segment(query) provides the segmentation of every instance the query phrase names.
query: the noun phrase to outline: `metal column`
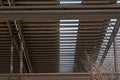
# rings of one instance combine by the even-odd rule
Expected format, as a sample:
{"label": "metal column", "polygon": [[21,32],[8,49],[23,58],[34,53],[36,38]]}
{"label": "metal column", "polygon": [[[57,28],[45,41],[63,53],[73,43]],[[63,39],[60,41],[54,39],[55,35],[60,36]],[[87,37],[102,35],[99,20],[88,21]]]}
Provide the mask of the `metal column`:
{"label": "metal column", "polygon": [[23,66],[23,48],[24,50],[23,45],[23,41],[20,41],[20,71],[19,80],[22,80]]}
{"label": "metal column", "polygon": [[[118,62],[117,51],[116,38],[115,36],[113,44],[114,50],[114,63],[115,73],[118,73]],[[118,75],[117,75],[115,80],[118,80]]]}
{"label": "metal column", "polygon": [[11,48],[10,61],[10,71],[11,75],[13,72],[13,60],[14,48],[14,44],[12,36],[11,38]]}
{"label": "metal column", "polygon": [[23,48],[24,50],[23,45],[23,41],[20,41],[20,74],[24,73],[23,72]]}

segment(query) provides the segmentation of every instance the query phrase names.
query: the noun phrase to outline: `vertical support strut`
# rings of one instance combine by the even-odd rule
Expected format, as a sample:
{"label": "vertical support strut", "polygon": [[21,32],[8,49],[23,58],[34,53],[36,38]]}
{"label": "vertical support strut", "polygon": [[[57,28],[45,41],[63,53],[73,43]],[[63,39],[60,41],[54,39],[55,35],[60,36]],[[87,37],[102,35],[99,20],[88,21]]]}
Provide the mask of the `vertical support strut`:
{"label": "vertical support strut", "polygon": [[24,50],[23,45],[23,41],[20,40],[20,73],[19,80],[22,80],[22,76],[21,76],[23,72],[23,48]]}
{"label": "vertical support strut", "polygon": [[116,79],[115,80],[119,79],[118,78],[118,62],[117,51],[116,38],[115,36],[113,44],[114,50],[114,61],[115,73],[117,73]]}
{"label": "vertical support strut", "polygon": [[13,38],[11,38],[11,48],[10,61],[10,72],[12,75],[13,71],[13,59],[14,49],[14,45]]}
{"label": "vertical support strut", "polygon": [[23,72],[23,41],[20,41],[20,74],[24,73]]}
{"label": "vertical support strut", "polygon": [[11,47],[10,60],[10,74],[14,73],[13,72],[13,60],[14,48],[14,38],[12,30],[12,27],[10,25],[10,21],[7,21],[8,28],[10,33],[11,39]]}
{"label": "vertical support strut", "polygon": [[20,74],[24,73],[23,72],[23,43],[24,42],[20,41]]}
{"label": "vertical support strut", "polygon": [[[21,42],[21,44],[22,45],[21,48],[22,50],[20,50],[20,56],[21,56],[21,52],[23,56],[22,57],[24,56],[30,73],[34,71],[32,70],[31,62],[30,62],[29,55],[28,55],[28,52],[26,47],[25,42],[23,35],[22,35],[22,28],[21,29],[20,22],[15,20],[14,20],[14,23],[17,29],[18,28],[19,38]],[[14,4],[14,0],[7,0],[8,1],[8,5],[11,6],[13,5],[14,6],[15,4]],[[20,65],[21,65],[21,62]],[[25,48],[24,48],[25,47]],[[22,51],[22,52],[21,51]],[[24,54],[23,54],[24,53]],[[21,57],[20,57],[21,58]],[[22,65],[23,65],[23,64]],[[21,70],[20,71],[21,71]]]}

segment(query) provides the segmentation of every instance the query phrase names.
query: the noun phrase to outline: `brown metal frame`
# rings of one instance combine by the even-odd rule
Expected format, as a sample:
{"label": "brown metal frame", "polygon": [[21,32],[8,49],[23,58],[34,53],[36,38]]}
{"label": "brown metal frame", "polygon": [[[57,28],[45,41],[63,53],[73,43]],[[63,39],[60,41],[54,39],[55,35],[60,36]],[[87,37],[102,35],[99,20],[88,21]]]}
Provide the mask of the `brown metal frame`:
{"label": "brown metal frame", "polygon": [[7,23],[9,31],[11,38],[11,48],[10,61],[10,72],[12,75],[13,71],[13,60],[14,50],[13,52],[14,48],[14,37],[12,32],[12,28],[9,21],[7,21]]}
{"label": "brown metal frame", "polygon": [[[20,25],[19,21],[14,20],[14,25],[15,23],[16,28],[18,28],[18,33],[20,36],[19,35],[20,39],[19,37],[20,43],[20,73],[24,72],[23,71],[23,56],[24,56],[26,61],[27,65],[28,68],[30,73],[33,72],[30,60],[28,52],[26,47],[24,38],[22,34],[22,29]],[[9,5],[10,8],[13,4],[14,7],[15,3],[14,5],[14,0],[10,1],[12,0],[7,0],[7,1]],[[11,39],[13,39],[13,36],[11,35]],[[13,64],[12,60],[13,61],[11,58],[11,62],[12,64],[11,65]],[[12,56],[13,56],[12,52],[11,55]],[[8,29],[11,31],[13,30]],[[10,25],[10,23],[7,24]],[[14,33],[10,33],[12,34]],[[10,28],[10,27],[9,26],[9,28]],[[12,27],[11,26],[11,28],[12,28]],[[12,46],[11,45],[11,47],[12,47]],[[24,47],[25,47],[25,48],[24,49]],[[27,54],[26,55],[26,53],[27,53]],[[23,54],[24,54],[25,55],[23,55]],[[11,67],[11,68],[12,68],[13,67]]]}
{"label": "brown metal frame", "polygon": [[[90,5],[84,6],[86,5],[74,6],[68,6],[60,5],[58,6],[38,6],[34,7],[28,6],[27,7],[21,6],[17,6],[5,7],[1,7],[0,10],[1,10],[0,13],[0,19],[4,20],[8,20],[15,19],[13,20],[24,19],[28,19],[41,18],[45,18],[60,19],[90,19],[88,18],[97,19],[107,19],[116,18],[120,17],[120,5],[96,5],[92,6],[94,5]],[[48,10],[41,10],[42,8]],[[70,9],[74,9],[75,10],[70,10]],[[36,9],[38,10],[33,10]],[[87,10],[82,10],[85,9]],[[86,9],[87,8],[89,9]],[[54,10],[55,9],[57,10]]]}
{"label": "brown metal frame", "polygon": [[[10,62],[10,66],[11,64],[10,69],[10,73],[12,74],[14,69],[13,66],[14,68],[13,63],[13,58],[14,48],[13,47],[15,46],[20,56],[20,54],[21,54],[16,40],[12,30],[12,25],[11,27],[10,21],[7,21],[7,23],[9,31],[11,38],[11,42],[14,42],[12,43],[11,44],[11,53],[10,57],[11,55]],[[23,69],[26,71],[25,66]],[[13,51],[12,52],[12,50],[13,50]]]}
{"label": "brown metal frame", "polygon": [[[21,74],[12,74],[10,78],[12,79],[10,80],[14,79],[15,80],[20,80],[18,79],[23,80],[57,80],[55,79],[60,80],[85,80],[90,78],[90,77],[89,73],[37,73],[39,74],[35,73],[28,74],[22,73],[24,74],[19,75]],[[0,74],[0,79],[4,80],[8,80],[8,77],[11,75],[7,74]]]}
{"label": "brown metal frame", "polygon": [[[23,71],[23,56],[24,56],[30,73],[33,72],[32,67],[29,56],[25,41],[24,36],[23,34],[21,25],[19,20],[30,19],[40,19],[42,20],[43,18],[48,19],[48,18],[51,19],[90,19],[88,18],[97,19],[104,19],[119,18],[120,16],[120,7],[119,3],[118,5],[85,5],[62,5],[38,6],[14,6],[15,4],[14,5],[14,0],[12,0],[10,6],[3,6],[3,0],[1,0],[0,3],[0,5],[3,7],[0,7],[0,20],[12,20],[14,23],[17,28],[18,26],[18,32],[16,33],[20,34],[20,39],[19,37],[20,43],[20,51],[18,45],[13,33],[11,23],[10,25],[10,21],[7,21],[7,23],[9,30],[11,38],[11,48],[10,69],[10,73],[13,73],[13,54],[14,44],[17,49],[19,53],[20,57],[20,72],[22,75]],[[107,46],[107,48],[104,53],[100,62],[100,65],[102,65],[105,59],[109,49],[118,31],[118,29],[120,25],[120,19],[118,19],[118,20],[113,31]],[[116,50],[115,48],[115,52],[116,54]],[[11,6],[12,4],[13,6]],[[115,71],[117,71],[116,69]],[[116,61],[115,62],[116,64]]]}
{"label": "brown metal frame", "polygon": [[23,52],[26,62],[28,66],[29,72],[32,73],[33,72],[32,67],[30,60],[28,51],[26,45],[24,37],[22,32],[22,28],[19,21],[15,21],[15,23],[18,28],[18,32],[20,36],[20,41],[22,45],[21,49],[22,47],[23,49],[22,48]]}
{"label": "brown metal frame", "polygon": [[[113,43],[114,51],[114,64],[115,72],[118,73],[119,73],[118,70],[119,72],[118,63],[118,58],[117,45],[116,41],[116,37],[115,35]],[[120,75],[117,75],[115,79],[116,80],[120,79],[119,78],[118,76]]]}

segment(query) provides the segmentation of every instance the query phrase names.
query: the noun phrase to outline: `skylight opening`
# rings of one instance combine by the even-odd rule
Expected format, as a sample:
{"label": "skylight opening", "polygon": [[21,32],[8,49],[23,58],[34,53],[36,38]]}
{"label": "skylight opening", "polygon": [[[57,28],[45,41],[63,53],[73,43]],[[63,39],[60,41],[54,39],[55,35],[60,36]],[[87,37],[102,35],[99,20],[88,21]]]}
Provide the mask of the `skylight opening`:
{"label": "skylight opening", "polygon": [[66,52],[62,51],[64,52],[61,51],[61,55],[64,54],[69,54],[67,53],[71,54],[74,54],[74,52]]}
{"label": "skylight opening", "polygon": [[118,5],[120,2],[120,0],[117,0]]}
{"label": "skylight opening", "polygon": [[75,31],[65,30],[67,31],[61,31],[61,33],[77,33],[76,29]]}
{"label": "skylight opening", "polygon": [[75,43],[76,41],[75,40],[71,40],[63,41],[61,39],[60,43]]}
{"label": "skylight opening", "polygon": [[81,4],[82,2],[82,0],[60,0],[60,4]]}
{"label": "skylight opening", "polygon": [[70,26],[68,25],[73,26],[78,26],[78,24],[77,23],[71,24],[73,23],[67,23],[65,24],[60,24],[60,26]]}
{"label": "skylight opening", "polygon": [[66,28],[68,27],[62,27],[64,28],[60,28],[60,30],[77,30],[79,28],[75,27]]}
{"label": "skylight opening", "polygon": [[69,47],[67,46],[59,48],[61,49],[65,49],[68,48],[69,49],[73,49],[77,47],[71,46]]}
{"label": "skylight opening", "polygon": [[77,44],[73,43],[70,43],[72,44],[66,43],[68,44],[60,44],[60,46],[64,46],[65,45],[66,46],[71,45],[72,46]]}
{"label": "skylight opening", "polygon": [[61,1],[60,4],[81,4],[83,2],[81,1]]}
{"label": "skylight opening", "polygon": [[110,19],[110,21],[117,21],[117,19]]}
{"label": "skylight opening", "polygon": [[63,34],[62,36],[60,35],[62,37],[69,37],[78,36],[75,34]]}
{"label": "skylight opening", "polygon": [[[73,51],[73,53],[75,49],[61,49],[60,47],[60,51],[70,51],[68,52]],[[61,47],[62,47],[62,46],[61,45]],[[69,55],[68,54],[68,56],[69,56]]]}
{"label": "skylight opening", "polygon": [[74,40],[78,38],[61,38],[60,40],[73,40],[74,39]]}
{"label": "skylight opening", "polygon": [[[76,45],[77,37],[79,22],[79,20],[60,20],[60,49],[59,47],[60,51],[59,49],[60,53],[60,67],[59,71],[62,72],[73,72],[74,58]],[[69,63],[70,64],[67,63],[68,61]]]}
{"label": "skylight opening", "polygon": [[79,22],[79,20],[60,20],[60,24],[62,22]]}

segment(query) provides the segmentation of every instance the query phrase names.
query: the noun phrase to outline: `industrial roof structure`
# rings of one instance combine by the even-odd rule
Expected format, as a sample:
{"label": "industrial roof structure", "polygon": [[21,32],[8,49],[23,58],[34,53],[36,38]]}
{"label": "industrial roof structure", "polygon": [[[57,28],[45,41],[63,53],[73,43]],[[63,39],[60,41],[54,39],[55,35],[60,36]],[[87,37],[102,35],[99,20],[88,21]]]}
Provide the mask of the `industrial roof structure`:
{"label": "industrial roof structure", "polygon": [[[87,55],[89,55],[92,62],[95,66],[97,65],[98,67],[106,63],[114,62],[116,72],[118,70],[115,65],[119,65],[119,58],[120,32],[119,28],[120,24],[120,0],[0,0],[0,55],[0,80],[8,80],[5,78],[1,78],[1,76],[4,76],[8,74],[14,74],[16,77],[18,73],[22,74],[27,73],[22,76],[30,76],[28,73],[32,74],[32,76],[39,76],[32,73],[43,73],[45,73],[41,75],[57,76],[55,77],[61,76],[66,77],[64,76],[69,76],[69,78],[65,78],[68,80],[71,80],[79,79],[79,77],[75,77],[80,75],[84,76],[88,76],[89,69],[86,64],[88,57]],[[33,80],[35,78],[28,78],[29,80]],[[27,79],[26,77],[21,80]],[[54,74],[58,72],[58,75]],[[72,79],[70,77],[74,76]],[[58,78],[60,80],[63,78]],[[49,78],[52,80],[53,78]],[[85,80],[87,79],[82,79]]]}

